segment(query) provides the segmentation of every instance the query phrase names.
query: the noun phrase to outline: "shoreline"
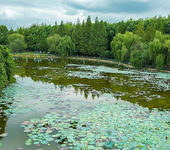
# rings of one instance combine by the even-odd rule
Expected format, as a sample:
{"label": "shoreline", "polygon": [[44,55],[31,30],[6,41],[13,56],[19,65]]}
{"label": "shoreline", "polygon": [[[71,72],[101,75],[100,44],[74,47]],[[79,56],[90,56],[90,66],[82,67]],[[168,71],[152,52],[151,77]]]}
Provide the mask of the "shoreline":
{"label": "shoreline", "polygon": [[[136,69],[131,65],[125,64],[123,63],[110,60],[101,59],[97,58],[81,57],[74,56],[74,58],[72,55],[71,57],[67,57],[67,59],[78,60],[83,60],[87,61],[100,62],[104,63],[115,64],[126,67],[126,68],[133,69],[133,68]],[[24,54],[20,55],[16,54],[12,54],[13,57],[20,57],[29,58],[27,57],[34,58],[61,58],[60,56],[56,56],[52,55],[49,56],[45,55],[46,56],[40,55],[28,55]],[[157,71],[157,69],[146,68],[143,68],[139,70],[144,70],[153,72],[157,72],[170,73],[170,71],[169,70],[165,70]]]}

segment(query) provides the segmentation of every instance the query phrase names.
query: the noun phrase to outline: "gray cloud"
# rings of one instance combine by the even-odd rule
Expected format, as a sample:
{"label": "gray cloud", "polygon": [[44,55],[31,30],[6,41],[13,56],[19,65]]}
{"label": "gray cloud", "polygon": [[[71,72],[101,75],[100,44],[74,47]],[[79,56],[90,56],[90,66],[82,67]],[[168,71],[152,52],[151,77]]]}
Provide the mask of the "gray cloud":
{"label": "gray cloud", "polygon": [[60,3],[60,0],[48,0],[50,1],[46,0],[1,0],[2,2],[0,4],[2,6],[10,6],[17,7],[32,8],[42,8],[47,9],[45,8],[50,8],[52,7],[53,8],[58,6],[56,5]]}
{"label": "gray cloud", "polygon": [[155,0],[97,0],[52,0],[49,1],[45,0],[6,0],[0,0],[0,24],[4,24],[9,28],[13,27],[14,29],[18,26],[23,26],[27,27],[34,23],[39,23],[39,24],[43,22],[49,24],[54,24],[55,20],[59,24],[61,20],[75,22],[79,17],[81,21],[90,15],[93,20],[96,16],[100,19],[111,22],[117,22],[122,20],[126,20],[130,18],[137,19],[142,18],[153,17],[156,15],[168,16],[170,8],[170,1],[164,0],[159,1]]}
{"label": "gray cloud", "polygon": [[152,2],[147,1],[149,2],[133,1],[114,1],[110,0],[105,2],[104,0],[103,1],[99,6],[97,2],[95,3],[91,3],[92,5],[84,3],[76,2],[69,0],[62,2],[65,4],[76,9],[84,10],[92,12],[112,13],[140,13],[148,11],[150,11],[154,8],[151,7],[153,6]]}

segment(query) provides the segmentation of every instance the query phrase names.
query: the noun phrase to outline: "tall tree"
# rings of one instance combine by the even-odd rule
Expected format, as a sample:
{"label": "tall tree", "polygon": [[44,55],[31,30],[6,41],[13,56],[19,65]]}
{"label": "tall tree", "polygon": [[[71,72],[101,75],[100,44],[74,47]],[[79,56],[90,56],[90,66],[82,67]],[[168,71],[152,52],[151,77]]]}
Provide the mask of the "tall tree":
{"label": "tall tree", "polygon": [[90,53],[91,55],[95,55],[98,54],[99,56],[100,52],[99,41],[101,37],[100,36],[100,23],[97,17],[95,18],[95,22],[92,29],[92,35],[91,40],[92,44]]}
{"label": "tall tree", "polygon": [[165,32],[166,21],[165,18],[164,18],[160,16],[159,17],[156,21],[156,30],[158,30],[162,32],[162,33],[166,33]]}
{"label": "tall tree", "polygon": [[12,28],[8,31],[8,35],[15,33],[14,32],[13,28]]}
{"label": "tall tree", "polygon": [[8,42],[8,30],[6,26],[4,25],[0,25],[0,44],[2,45],[6,45]]}
{"label": "tall tree", "polygon": [[58,33],[61,37],[65,35],[65,33],[64,24],[63,19],[60,24],[58,29]]}
{"label": "tall tree", "polygon": [[[114,36],[112,43],[111,41],[111,46],[114,58],[118,58],[117,53],[118,50],[122,51],[121,52],[121,59],[118,60],[125,61],[129,61],[131,52],[133,49],[133,45],[137,44],[141,39],[138,35],[136,35],[131,32],[125,32],[127,33],[123,34],[118,33],[116,36],[115,38]],[[118,55],[120,53],[119,51]]]}
{"label": "tall tree", "polygon": [[80,52],[81,46],[82,35],[83,37],[82,32],[82,27],[79,19],[78,18],[77,23],[74,30],[73,31],[72,39],[75,45],[76,52],[79,56]]}
{"label": "tall tree", "polygon": [[161,53],[162,45],[160,41],[158,40],[160,39],[154,39],[154,41],[150,43],[149,48],[149,54],[151,61],[152,59],[152,64],[155,64],[156,58],[159,53]]}
{"label": "tall tree", "polygon": [[167,60],[166,59],[168,66],[170,63],[170,39],[169,39],[165,41],[165,45],[167,48],[168,49]]}
{"label": "tall tree", "polygon": [[141,37],[145,36],[144,35],[144,24],[142,20],[139,20],[138,25],[137,24],[135,34],[139,35]]}
{"label": "tall tree", "polygon": [[136,26],[137,22],[131,19],[129,20],[125,23],[126,25],[124,26],[128,26],[127,27],[126,31],[133,32],[135,31]]}
{"label": "tall tree", "polygon": [[55,25],[53,27],[53,35],[58,33],[58,29],[57,22],[55,22]]}
{"label": "tall tree", "polygon": [[59,45],[61,37],[59,34],[55,34],[55,35],[47,38],[47,42],[49,49],[48,50],[49,52],[54,53],[56,54],[57,52],[57,46]]}
{"label": "tall tree", "polygon": [[24,52],[27,47],[27,46],[24,41],[24,36],[17,33],[13,34],[8,37],[9,43],[9,47],[12,52]]}
{"label": "tall tree", "polygon": [[156,58],[156,67],[158,70],[162,70],[163,64],[164,66],[164,61],[165,57],[164,54],[158,54],[158,56]]}
{"label": "tall tree", "polygon": [[91,37],[92,39],[92,25],[91,18],[89,15],[85,24],[84,31],[84,44],[85,42],[84,47],[84,51],[85,49],[84,54],[86,55],[90,55],[90,52],[92,44]]}
{"label": "tall tree", "polygon": [[148,42],[154,39],[156,30],[155,23],[153,19],[152,18],[148,26],[147,27],[146,31],[145,32],[144,38],[146,42]]}
{"label": "tall tree", "polygon": [[79,50],[81,55],[86,55],[87,53],[86,52],[85,45],[87,44],[85,38],[86,38],[85,35],[85,31],[86,33],[85,28],[85,22],[83,19],[82,25],[81,34],[80,35],[80,39]]}
{"label": "tall tree", "polygon": [[119,33],[124,34],[126,31],[126,27],[124,21],[122,19],[122,21],[118,23],[118,26],[116,30],[116,33]]}
{"label": "tall tree", "polygon": [[59,43],[57,47],[57,49],[58,53],[62,56],[60,57],[67,57],[68,55],[72,55],[75,49],[75,46],[71,39],[71,37],[70,37],[66,35],[67,36],[65,36],[61,38]]}

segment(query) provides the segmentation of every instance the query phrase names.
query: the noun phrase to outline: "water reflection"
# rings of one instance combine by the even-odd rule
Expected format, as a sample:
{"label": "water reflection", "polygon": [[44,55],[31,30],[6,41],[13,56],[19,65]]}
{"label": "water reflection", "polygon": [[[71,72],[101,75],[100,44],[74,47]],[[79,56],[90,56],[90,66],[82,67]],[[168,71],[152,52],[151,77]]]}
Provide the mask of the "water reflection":
{"label": "water reflection", "polygon": [[[100,74],[102,77],[90,79],[86,78],[74,76],[74,73],[81,71],[86,73],[87,71],[79,68],[75,65],[67,65],[70,64],[83,64],[97,66],[104,65],[114,67],[116,67],[112,64],[106,64],[99,62],[88,62],[84,60],[55,59],[50,58],[46,59],[41,59],[43,58],[37,59],[38,58],[32,59],[28,58],[24,59],[20,58],[15,58],[16,67],[15,74],[16,74],[23,78],[26,77],[30,77],[34,81],[38,81],[52,83],[58,88],[62,89],[69,86],[73,86],[77,94],[79,91],[87,99],[89,95],[94,99],[95,97],[99,97],[106,93],[110,94],[112,96],[116,96],[117,100],[121,100],[128,101],[132,103],[137,104],[136,103],[144,107],[148,107],[150,109],[156,108],[163,109],[170,109],[170,91],[165,91],[161,90],[159,91],[152,89],[152,84],[148,82],[144,83],[143,81],[135,81],[134,83],[133,75],[129,76],[125,74],[116,73],[108,73],[104,72]],[[70,72],[73,72],[73,75],[69,76]]]}
{"label": "water reflection", "polygon": [[[7,118],[4,114],[3,111],[4,110],[8,109],[7,106],[3,105],[0,105],[0,134],[1,134],[5,133],[5,129],[7,122],[8,119]],[[0,137],[0,141],[2,139],[1,135]]]}

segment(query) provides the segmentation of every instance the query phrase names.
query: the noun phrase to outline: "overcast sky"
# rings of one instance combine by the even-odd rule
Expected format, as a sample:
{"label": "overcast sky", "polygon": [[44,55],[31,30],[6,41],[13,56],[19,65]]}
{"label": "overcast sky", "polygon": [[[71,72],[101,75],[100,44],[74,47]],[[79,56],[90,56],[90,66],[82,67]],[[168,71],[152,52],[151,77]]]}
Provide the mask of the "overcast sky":
{"label": "overcast sky", "polygon": [[53,25],[57,21],[59,25],[62,19],[65,23],[67,21],[76,22],[78,17],[81,20],[86,19],[89,14],[93,21],[96,16],[100,19],[110,22],[117,22],[123,20],[125,21],[131,18],[134,19],[144,18],[157,16],[161,15],[167,17],[170,12],[170,0],[0,0],[0,24],[6,25],[10,29],[11,27],[15,29],[18,26],[27,27],[33,24],[33,23],[37,23],[41,24],[42,22]]}

